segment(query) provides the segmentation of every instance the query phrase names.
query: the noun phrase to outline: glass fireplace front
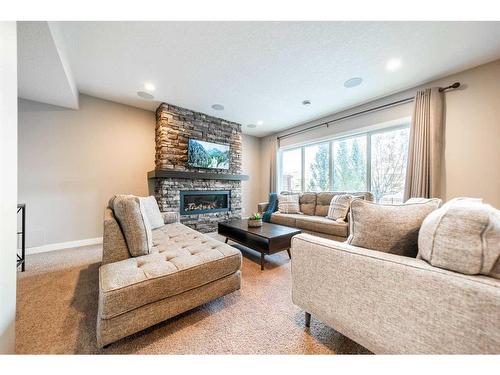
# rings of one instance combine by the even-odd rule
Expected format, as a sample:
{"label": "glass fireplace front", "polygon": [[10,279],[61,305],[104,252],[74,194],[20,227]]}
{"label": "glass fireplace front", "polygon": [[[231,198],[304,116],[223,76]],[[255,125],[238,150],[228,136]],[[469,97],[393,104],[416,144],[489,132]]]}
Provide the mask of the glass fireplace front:
{"label": "glass fireplace front", "polygon": [[230,211],[230,191],[180,191],[180,215],[186,215],[199,214],[217,212]]}

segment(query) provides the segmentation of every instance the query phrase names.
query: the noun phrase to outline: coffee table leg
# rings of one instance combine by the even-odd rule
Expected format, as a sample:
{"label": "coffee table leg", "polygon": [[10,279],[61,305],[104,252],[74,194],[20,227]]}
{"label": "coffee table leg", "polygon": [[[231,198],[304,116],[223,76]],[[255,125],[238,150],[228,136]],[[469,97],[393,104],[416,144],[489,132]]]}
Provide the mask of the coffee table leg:
{"label": "coffee table leg", "polygon": [[228,241],[228,238],[226,237],[225,242],[227,245]]}
{"label": "coffee table leg", "polygon": [[287,249],[287,252],[290,259],[291,259],[291,254],[290,249]]}
{"label": "coffee table leg", "polygon": [[261,253],[261,257],[260,261],[261,267],[261,271],[265,270],[264,269],[265,257],[265,255],[262,251]]}

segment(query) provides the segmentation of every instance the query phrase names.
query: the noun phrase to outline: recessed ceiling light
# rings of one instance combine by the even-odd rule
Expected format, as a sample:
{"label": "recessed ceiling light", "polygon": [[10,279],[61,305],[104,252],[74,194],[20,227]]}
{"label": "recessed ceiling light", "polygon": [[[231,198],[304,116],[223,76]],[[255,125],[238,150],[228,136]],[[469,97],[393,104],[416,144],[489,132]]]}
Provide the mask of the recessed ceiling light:
{"label": "recessed ceiling light", "polygon": [[144,86],[145,90],[149,91],[153,91],[155,90],[155,86],[151,83],[145,83]]}
{"label": "recessed ceiling light", "polygon": [[224,110],[224,106],[220,104],[213,104],[211,107],[212,109],[220,111]]}
{"label": "recessed ceiling light", "polygon": [[258,122],[257,120],[257,125],[260,125],[258,126],[263,125],[263,121],[259,120]]}
{"label": "recessed ceiling light", "polygon": [[362,78],[358,77],[355,77],[345,81],[344,83],[344,87],[348,88],[352,88],[360,85],[362,82],[363,81]]}
{"label": "recessed ceiling light", "polygon": [[138,90],[137,95],[140,97],[144,99],[148,99],[149,100],[154,99],[154,96],[149,93],[148,93],[144,91],[139,91]]}
{"label": "recessed ceiling light", "polygon": [[304,100],[302,103],[302,105],[307,106],[311,105],[311,101],[309,100]]}
{"label": "recessed ceiling light", "polygon": [[388,60],[386,64],[386,69],[389,71],[394,71],[400,68],[402,64],[401,60],[398,58],[393,58],[389,60]]}
{"label": "recessed ceiling light", "polygon": [[250,128],[255,128],[258,126],[254,124],[248,124],[247,127]]}

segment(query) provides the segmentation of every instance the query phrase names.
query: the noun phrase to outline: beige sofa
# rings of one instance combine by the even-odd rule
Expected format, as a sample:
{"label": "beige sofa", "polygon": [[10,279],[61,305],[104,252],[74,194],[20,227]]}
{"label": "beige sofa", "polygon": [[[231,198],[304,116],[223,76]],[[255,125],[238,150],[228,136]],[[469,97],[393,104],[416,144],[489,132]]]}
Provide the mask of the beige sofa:
{"label": "beige sofa", "polygon": [[[273,213],[270,220],[273,223],[301,229],[304,232],[331,239],[341,241],[345,241],[349,234],[349,225],[346,217],[346,222],[342,223],[326,218],[331,201],[334,196],[340,194],[351,194],[355,196],[366,200],[373,201],[373,195],[369,192],[306,192],[300,194],[299,200],[300,214],[285,214],[277,212]],[[268,206],[268,202],[258,204],[258,212],[265,212]],[[289,194],[287,191],[281,194]]]}
{"label": "beige sofa", "polygon": [[99,300],[97,324],[97,343],[101,347],[198,306],[239,289],[241,284],[241,253],[236,249],[187,227],[178,222],[178,213],[163,213],[165,225],[153,231],[153,252],[147,255],[135,257],[130,256],[124,236],[111,208],[106,208],[104,218],[103,253],[102,265],[99,270]]}
{"label": "beige sofa", "polygon": [[416,354],[466,354],[483,353],[500,354],[500,279],[481,275],[467,275],[432,266],[424,260],[380,252],[304,234],[299,234],[292,239],[292,298],[294,303],[306,312],[306,327],[309,323],[311,315],[375,353]]}

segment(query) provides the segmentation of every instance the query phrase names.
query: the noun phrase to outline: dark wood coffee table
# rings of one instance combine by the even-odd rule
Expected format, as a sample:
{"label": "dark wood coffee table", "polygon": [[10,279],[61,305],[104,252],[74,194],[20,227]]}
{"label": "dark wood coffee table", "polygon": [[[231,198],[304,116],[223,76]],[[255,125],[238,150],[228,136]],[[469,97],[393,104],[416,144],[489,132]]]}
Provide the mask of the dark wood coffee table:
{"label": "dark wood coffee table", "polygon": [[264,270],[265,256],[286,250],[290,256],[291,237],[302,232],[298,229],[270,223],[263,223],[261,227],[248,227],[247,220],[233,220],[231,221],[218,223],[218,234],[226,237],[226,244],[230,238],[231,240],[261,253],[260,264],[261,262],[261,270]]}

